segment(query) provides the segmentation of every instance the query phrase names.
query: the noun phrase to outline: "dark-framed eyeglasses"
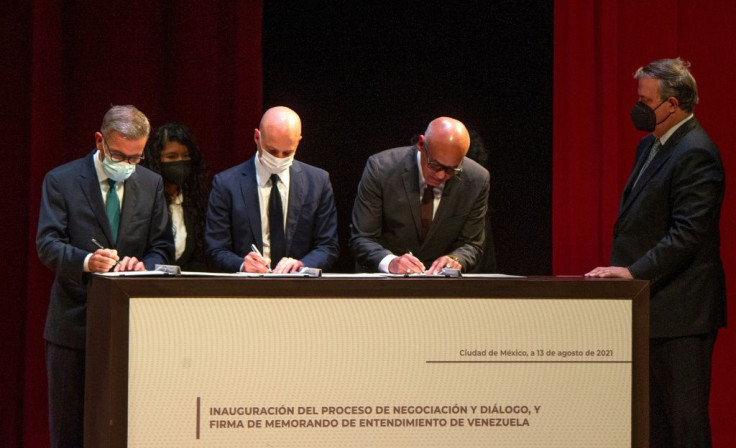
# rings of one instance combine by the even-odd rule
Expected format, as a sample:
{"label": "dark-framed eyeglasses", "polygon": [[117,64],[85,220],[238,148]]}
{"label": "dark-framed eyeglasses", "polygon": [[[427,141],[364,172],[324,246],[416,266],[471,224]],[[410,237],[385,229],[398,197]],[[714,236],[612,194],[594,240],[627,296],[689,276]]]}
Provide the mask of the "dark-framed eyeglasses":
{"label": "dark-framed eyeglasses", "polygon": [[431,158],[426,141],[423,142],[422,148],[425,152],[427,159],[427,165],[432,171],[437,172],[444,171],[447,176],[450,176],[461,173],[463,169],[461,164],[455,167],[444,165]]}
{"label": "dark-framed eyeglasses", "polygon": [[104,137],[102,139],[103,145],[107,147],[110,159],[115,163],[124,162],[135,165],[140,163],[144,159],[144,155],[128,156],[118,151],[111,149],[106,141]]}

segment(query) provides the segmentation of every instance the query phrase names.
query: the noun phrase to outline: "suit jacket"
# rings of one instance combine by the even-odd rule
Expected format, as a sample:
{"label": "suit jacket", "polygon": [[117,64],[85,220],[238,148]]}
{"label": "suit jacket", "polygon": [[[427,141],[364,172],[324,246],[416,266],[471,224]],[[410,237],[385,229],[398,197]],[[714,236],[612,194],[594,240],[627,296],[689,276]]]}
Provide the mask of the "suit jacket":
{"label": "suit jacket", "polygon": [[203,219],[199,220],[184,208],[183,218],[184,216],[184,224],[187,234],[184,244],[184,250],[181,256],[175,260],[175,264],[179,266],[182,271],[207,271],[207,265],[203,246],[204,242],[197,236],[204,223]]}
{"label": "suit jacket", "polygon": [[173,241],[169,215],[163,191],[163,181],[159,175],[141,166],[137,166],[135,172],[125,182],[125,191],[121,212],[117,244],[112,244],[111,232],[103,201],[99,180],[90,154],[85,157],[58,167],[49,172],[44,178],[36,243],[39,259],[56,274],[52,288],[44,335],[49,342],[81,350],[85,350],[86,311],[88,274],[83,272],[84,259],[88,254],[98,249],[90,240],[95,239],[105,247],[116,248],[120,257],[129,256],[142,260],[148,270],[153,269],[155,264],[166,264],[173,261]]}
{"label": "suit jacket", "polygon": [[419,175],[417,163],[417,146],[389,149],[368,158],[359,186],[353,210],[350,248],[361,270],[376,272],[380,261],[389,254],[402,254],[410,251],[428,267],[441,255],[455,255],[465,270],[471,270],[480,259],[485,238],[485,220],[488,203],[490,176],[485,168],[468,158],[463,159],[463,171],[446,181],[441,200],[424,243],[420,241],[421,229],[419,186]]}
{"label": "suit jacket", "polygon": [[651,134],[639,142],[634,170],[625,188],[614,230],[611,265],[628,267],[634,278],[650,280],[650,338],[672,337],[708,333],[726,324],[726,302],[724,273],[720,255],[719,217],[724,194],[724,172],[718,149],[694,117],[679,128],[666,142],[633,188],[632,185],[654,140]]}
{"label": "suit jacket", "polygon": [[[263,244],[258,189],[256,178],[255,157],[245,162],[218,174],[214,178],[208,206],[205,238],[207,251],[215,268],[225,272],[239,272],[245,256],[251,251],[251,244],[255,244],[262,251]],[[285,239],[287,256],[300,260],[305,266],[324,269],[329,269],[337,259],[339,252],[337,229],[337,216],[332,187],[326,171],[295,160],[290,168],[289,200],[286,221]]]}

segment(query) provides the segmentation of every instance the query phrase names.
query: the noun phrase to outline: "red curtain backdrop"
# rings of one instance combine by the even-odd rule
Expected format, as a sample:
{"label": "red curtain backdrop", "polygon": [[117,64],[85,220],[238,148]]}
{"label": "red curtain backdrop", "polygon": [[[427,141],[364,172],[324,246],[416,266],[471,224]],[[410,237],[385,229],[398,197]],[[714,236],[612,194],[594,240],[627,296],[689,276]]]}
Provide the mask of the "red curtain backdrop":
{"label": "red curtain backdrop", "polygon": [[[553,240],[553,270],[555,275],[580,275],[599,265],[608,265],[614,222],[616,218],[619,198],[632,167],[636,143],[644,135],[634,129],[629,118],[629,110],[637,99],[634,70],[655,59],[678,56],[693,63],[691,69],[699,85],[700,103],[695,110],[697,118],[720,148],[728,181],[721,222],[723,259],[726,269],[730,305],[729,320],[732,326],[736,321],[736,305],[733,300],[736,285],[733,281],[736,270],[736,214],[734,194],[736,159],[732,146],[733,115],[729,109],[736,99],[733,87],[736,76],[736,59],[732,55],[730,46],[736,41],[736,32],[731,19],[736,16],[736,4],[726,0],[655,2],[603,0],[555,0],[554,75]],[[711,406],[714,446],[733,446],[736,441],[736,413],[734,409],[736,366],[732,356],[736,349],[736,336],[732,327],[720,332],[714,358]]]}
{"label": "red curtain backdrop", "polygon": [[[0,315],[0,402],[0,446],[44,447],[48,445],[46,385],[42,334],[52,274],[38,262],[34,242],[42,177],[49,169],[88,153],[104,112],[112,104],[134,104],[147,114],[155,127],[171,120],[189,124],[203,147],[212,174],[252,156],[250,140],[262,112],[261,79],[261,28],[262,0],[181,2],[150,0],[64,2],[60,0],[35,0],[28,2],[8,2],[0,16],[0,64],[2,72],[0,120],[5,168],[0,178],[3,218],[0,239],[4,251],[3,276],[3,311]],[[697,117],[721,149],[728,177],[732,174],[736,159],[727,139],[736,63],[729,50],[736,37],[730,18],[736,17],[736,5],[728,0],[638,2],[631,0],[555,0],[553,220],[553,270],[556,275],[580,275],[593,267],[607,263],[619,196],[631,169],[635,145],[641,134],[632,129],[627,113],[636,99],[634,69],[656,58],[680,56],[692,62],[702,101],[696,109]],[[736,398],[736,362],[730,360],[736,348],[736,339],[731,328],[722,331],[716,347],[711,409],[715,447],[736,444],[736,412],[731,404]],[[723,256],[729,280],[730,322],[736,322],[732,280],[736,267],[734,181],[730,179],[723,209]]]}
{"label": "red curtain backdrop", "polygon": [[3,313],[0,319],[2,405],[0,409],[0,446],[48,447],[46,379],[42,333],[53,274],[37,260],[34,240],[43,175],[54,167],[89,153],[93,148],[93,133],[98,130],[105,111],[113,104],[134,104],[148,116],[153,128],[173,120],[190,126],[205,153],[211,173],[216,173],[253,155],[249,144],[262,112],[261,45],[262,0],[177,2],[148,0],[66,2],[61,0],[38,0],[5,4],[2,21],[3,102],[0,125],[10,147],[2,148],[6,165],[2,179],[4,225],[2,240],[7,262],[3,264]]}

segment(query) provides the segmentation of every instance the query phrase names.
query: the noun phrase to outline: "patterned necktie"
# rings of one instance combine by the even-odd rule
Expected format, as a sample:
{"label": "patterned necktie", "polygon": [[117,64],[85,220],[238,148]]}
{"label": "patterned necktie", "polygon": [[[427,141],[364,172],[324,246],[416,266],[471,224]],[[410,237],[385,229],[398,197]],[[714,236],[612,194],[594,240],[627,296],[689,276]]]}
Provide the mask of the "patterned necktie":
{"label": "patterned necktie", "polygon": [[112,235],[112,243],[116,244],[119,226],[120,212],[120,202],[115,188],[116,180],[108,179],[109,188],[106,197],[105,207]]}
{"label": "patterned necktie", "polygon": [[280,179],[277,174],[272,174],[270,178],[272,183],[271,192],[269,200],[269,219],[270,241],[270,255],[273,267],[285,256],[285,245],[284,226],[283,207],[280,193],[278,189],[278,183]]}
{"label": "patterned necktie", "polygon": [[422,197],[420,210],[421,212],[421,240],[424,241],[430,229],[433,218],[434,195],[434,191],[433,187],[427,185],[425,189]]}
{"label": "patterned necktie", "polygon": [[661,143],[660,143],[659,139],[655,139],[654,143],[652,145],[646,160],[641,169],[632,187],[632,189],[635,187],[642,175],[658,152],[661,147]]}

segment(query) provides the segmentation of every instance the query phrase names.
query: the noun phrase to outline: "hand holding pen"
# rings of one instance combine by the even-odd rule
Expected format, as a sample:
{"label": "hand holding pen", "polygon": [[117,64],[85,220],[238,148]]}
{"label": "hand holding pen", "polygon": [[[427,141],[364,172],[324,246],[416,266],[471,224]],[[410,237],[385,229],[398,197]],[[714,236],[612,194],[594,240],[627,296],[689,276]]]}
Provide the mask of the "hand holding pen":
{"label": "hand holding pen", "polygon": [[425,272],[425,268],[422,262],[411,253],[411,251],[407,251],[407,253],[393,259],[389,264],[389,272],[395,274],[411,275],[412,274],[421,274]]}
{"label": "hand holding pen", "polygon": [[[91,272],[106,272],[113,269],[115,272],[128,271],[145,271],[146,269],[144,263],[135,257],[126,256],[121,259],[120,260],[115,249],[106,249],[98,242],[93,237],[92,242],[99,248],[90,259],[89,265]],[[101,257],[105,257],[114,262],[114,264],[106,271],[94,271],[90,265],[92,264],[92,258],[95,258],[98,253]]]}
{"label": "hand holding pen", "polygon": [[270,260],[264,257],[255,245],[256,244],[251,244],[251,252],[247,254],[244,258],[243,267],[243,271],[248,272],[263,273],[267,272],[271,273]]}
{"label": "hand holding pen", "polygon": [[91,240],[98,248],[89,259],[88,266],[90,272],[108,272],[118,266],[119,261],[119,257],[115,249],[107,249],[96,240],[93,237]]}

